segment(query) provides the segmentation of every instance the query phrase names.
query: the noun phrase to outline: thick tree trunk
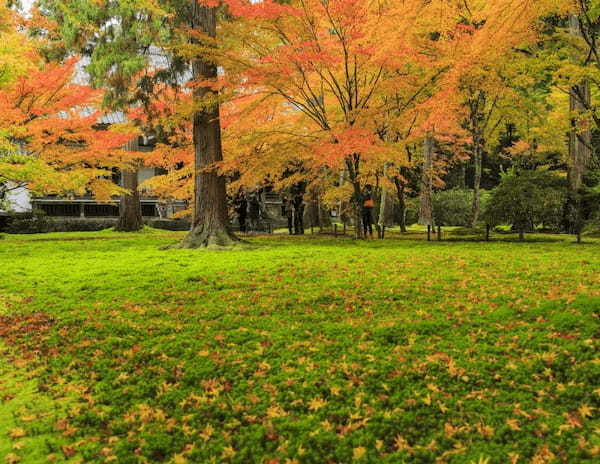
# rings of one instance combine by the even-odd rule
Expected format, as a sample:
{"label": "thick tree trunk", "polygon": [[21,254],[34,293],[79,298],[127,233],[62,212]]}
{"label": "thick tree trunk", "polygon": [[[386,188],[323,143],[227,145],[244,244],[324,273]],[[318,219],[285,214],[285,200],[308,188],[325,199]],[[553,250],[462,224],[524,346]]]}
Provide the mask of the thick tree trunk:
{"label": "thick tree trunk", "polygon": [[429,136],[424,140],[423,151],[423,166],[421,183],[420,202],[419,224],[434,227],[435,225],[432,202],[433,184],[433,161],[434,141],[433,137]]}
{"label": "thick tree trunk", "polygon": [[[138,190],[138,169],[121,170],[121,186],[131,192],[126,195],[122,195],[120,199],[119,210],[119,220],[114,230],[124,232],[134,232],[143,229],[143,221],[141,207],[140,194]],[[138,151],[139,147],[137,139],[131,139],[123,149],[130,151]]]}
{"label": "thick tree trunk", "polygon": [[122,187],[128,189],[130,193],[121,196],[119,208],[119,220],[114,230],[124,232],[134,232],[143,229],[143,222],[141,208],[140,195],[138,189],[138,174],[137,170],[124,170],[121,172],[122,180]]}
{"label": "thick tree trunk", "polygon": [[399,204],[400,225],[400,229],[402,233],[407,233],[406,222],[406,208],[405,191],[405,187],[403,182],[397,177],[395,177],[394,180],[396,187]]}
{"label": "thick tree trunk", "polygon": [[[222,160],[221,129],[220,130],[218,95],[208,88],[202,87],[194,91],[195,100],[205,108],[196,112],[193,119],[193,131],[195,154],[195,168],[194,211],[192,229],[180,244],[181,248],[220,247],[228,247],[240,240],[229,229],[225,178],[216,171],[214,165]],[[203,6],[196,1],[192,0],[192,16],[191,21],[192,29],[212,37],[216,37],[216,9]],[[205,80],[217,79],[217,67],[214,63],[198,58],[192,65],[194,79]]]}
{"label": "thick tree trunk", "polygon": [[471,227],[476,227],[479,219],[480,211],[481,195],[480,190],[482,174],[482,148],[480,139],[476,136],[474,143],[475,143],[473,156],[474,164],[474,173],[473,196],[472,208]]}

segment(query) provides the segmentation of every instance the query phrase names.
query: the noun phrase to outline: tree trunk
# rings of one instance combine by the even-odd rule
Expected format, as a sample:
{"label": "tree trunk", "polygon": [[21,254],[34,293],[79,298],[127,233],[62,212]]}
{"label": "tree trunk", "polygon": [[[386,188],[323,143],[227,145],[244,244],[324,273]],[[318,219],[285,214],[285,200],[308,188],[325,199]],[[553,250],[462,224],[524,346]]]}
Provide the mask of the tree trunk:
{"label": "tree trunk", "polygon": [[378,228],[381,238],[382,238],[384,226],[385,226],[385,221],[387,201],[387,188],[385,184],[387,177],[388,163],[386,162],[383,167],[383,184],[381,187],[380,205],[378,219]]}
{"label": "tree trunk", "polygon": [[525,233],[523,228],[520,228],[519,231],[519,239],[520,241],[524,241],[525,237]]}
{"label": "tree trunk", "polygon": [[464,190],[466,189],[466,177],[467,163],[463,161],[460,165],[459,177],[458,184],[459,189]]}
{"label": "tree trunk", "polygon": [[[571,130],[569,140],[569,156],[570,160],[569,173],[569,182],[572,193],[576,193],[582,186],[583,177],[591,159],[591,130],[580,130],[578,117],[589,109],[591,105],[591,96],[589,82],[583,82],[580,84],[572,87],[570,93]],[[572,35],[581,35],[581,27],[579,19],[574,15],[570,15],[570,27]]]}
{"label": "tree trunk", "polygon": [[128,189],[130,193],[121,196],[119,207],[119,219],[117,224],[115,230],[122,232],[134,232],[143,229],[143,222],[141,208],[140,195],[138,189],[138,170],[121,170],[122,182],[122,187]]}
{"label": "tree trunk", "polygon": [[[183,248],[216,247],[230,246],[239,240],[229,229],[225,178],[217,172],[214,165],[222,160],[222,152],[218,97],[217,93],[207,87],[199,87],[194,92],[194,100],[204,108],[195,113],[193,119],[193,131],[195,155],[195,169],[194,208],[192,229],[179,246]],[[192,29],[213,38],[216,37],[216,8],[202,6],[196,0],[192,0],[192,12],[191,23]],[[217,78],[217,65],[201,58],[192,63],[193,78],[200,80],[212,80]]]}
{"label": "tree trunk", "polygon": [[355,221],[355,238],[360,239],[364,238],[362,219],[362,211],[363,207],[361,199],[362,199],[362,193],[358,176],[359,155],[356,154],[346,158],[346,165],[348,169],[349,179],[353,187],[353,198]]}
{"label": "tree trunk", "polygon": [[482,174],[482,148],[480,139],[476,136],[474,140],[474,151],[473,155],[474,163],[474,174],[473,195],[472,210],[471,227],[476,227],[479,219],[480,211],[480,206],[481,198],[480,189]]}
{"label": "tree trunk", "polygon": [[406,209],[405,192],[405,188],[404,183],[400,181],[400,179],[396,176],[394,180],[396,187],[399,204],[400,224],[400,229],[402,233],[407,233],[406,222]]}
{"label": "tree trunk", "polygon": [[429,136],[424,140],[423,153],[423,166],[420,197],[420,205],[419,224],[434,227],[435,225],[432,202],[433,182],[433,159],[434,141],[433,137]]}
{"label": "tree trunk", "polygon": [[[570,89],[570,115],[571,129],[569,135],[569,160],[568,181],[569,189],[565,207],[567,232],[577,234],[578,240],[584,225],[581,208],[580,191],[583,185],[583,177],[589,165],[592,155],[591,145],[592,141],[591,130],[582,130],[579,118],[591,107],[591,95],[589,83],[584,81]],[[581,23],[577,15],[570,15],[569,21],[571,35],[582,36]]]}
{"label": "tree trunk", "polygon": [[480,190],[482,174],[482,162],[484,146],[484,132],[486,123],[485,119],[486,91],[480,90],[475,97],[470,100],[469,105],[470,109],[469,122],[469,131],[473,140],[473,154],[474,170],[473,193],[471,223],[471,227],[476,227],[479,219],[481,198]]}

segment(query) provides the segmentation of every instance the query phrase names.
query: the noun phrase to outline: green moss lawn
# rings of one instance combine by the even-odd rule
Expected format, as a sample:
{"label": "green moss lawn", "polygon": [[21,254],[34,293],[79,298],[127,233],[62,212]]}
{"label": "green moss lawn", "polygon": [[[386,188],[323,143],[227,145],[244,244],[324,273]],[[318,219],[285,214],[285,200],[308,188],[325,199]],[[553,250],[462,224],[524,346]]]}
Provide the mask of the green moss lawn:
{"label": "green moss lawn", "polygon": [[578,247],[571,238],[533,236],[528,243],[451,241],[426,243],[421,234],[358,243],[349,238],[272,236],[248,238],[255,247],[228,252],[161,249],[181,237],[179,233],[150,231],[131,235],[110,232],[7,236],[0,240],[0,455],[5,462],[228,463],[490,463],[599,462],[600,454],[600,242],[592,239]]}

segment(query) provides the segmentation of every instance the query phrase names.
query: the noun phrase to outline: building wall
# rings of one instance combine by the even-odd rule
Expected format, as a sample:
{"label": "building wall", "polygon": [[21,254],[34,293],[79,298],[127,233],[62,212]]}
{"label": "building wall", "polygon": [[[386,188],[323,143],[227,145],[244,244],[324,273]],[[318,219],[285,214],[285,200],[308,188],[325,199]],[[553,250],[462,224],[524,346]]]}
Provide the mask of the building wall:
{"label": "building wall", "polygon": [[27,212],[31,211],[32,207],[30,194],[27,188],[20,188],[7,192],[8,211],[21,212]]}

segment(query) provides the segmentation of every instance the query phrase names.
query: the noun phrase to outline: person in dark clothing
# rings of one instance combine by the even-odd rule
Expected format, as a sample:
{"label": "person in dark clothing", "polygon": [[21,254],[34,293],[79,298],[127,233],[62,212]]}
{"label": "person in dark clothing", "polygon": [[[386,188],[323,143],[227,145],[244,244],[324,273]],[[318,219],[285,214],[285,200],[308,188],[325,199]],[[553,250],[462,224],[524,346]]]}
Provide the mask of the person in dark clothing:
{"label": "person in dark clothing", "polygon": [[250,222],[250,226],[252,230],[257,231],[259,227],[260,219],[260,204],[259,199],[257,193],[253,193],[250,197],[248,204],[248,214]]}
{"label": "person in dark clothing", "polygon": [[285,195],[283,199],[282,210],[282,215],[287,218],[287,224],[290,235],[293,235],[294,231],[293,208],[293,204],[289,196]]}
{"label": "person in dark clothing", "polygon": [[366,185],[363,193],[362,204],[362,219],[365,238],[368,234],[372,239],[373,235],[373,212],[374,206],[373,194],[371,185]]}
{"label": "person in dark clothing", "polygon": [[303,195],[298,194],[294,196],[292,201],[294,210],[293,212],[294,220],[294,225],[295,235],[303,235],[304,233],[303,217],[304,213],[304,208]]}
{"label": "person in dark clothing", "polygon": [[247,229],[246,223],[248,203],[245,196],[244,192],[240,190],[236,198],[234,205],[235,211],[238,217],[239,225],[240,232],[245,233]]}

